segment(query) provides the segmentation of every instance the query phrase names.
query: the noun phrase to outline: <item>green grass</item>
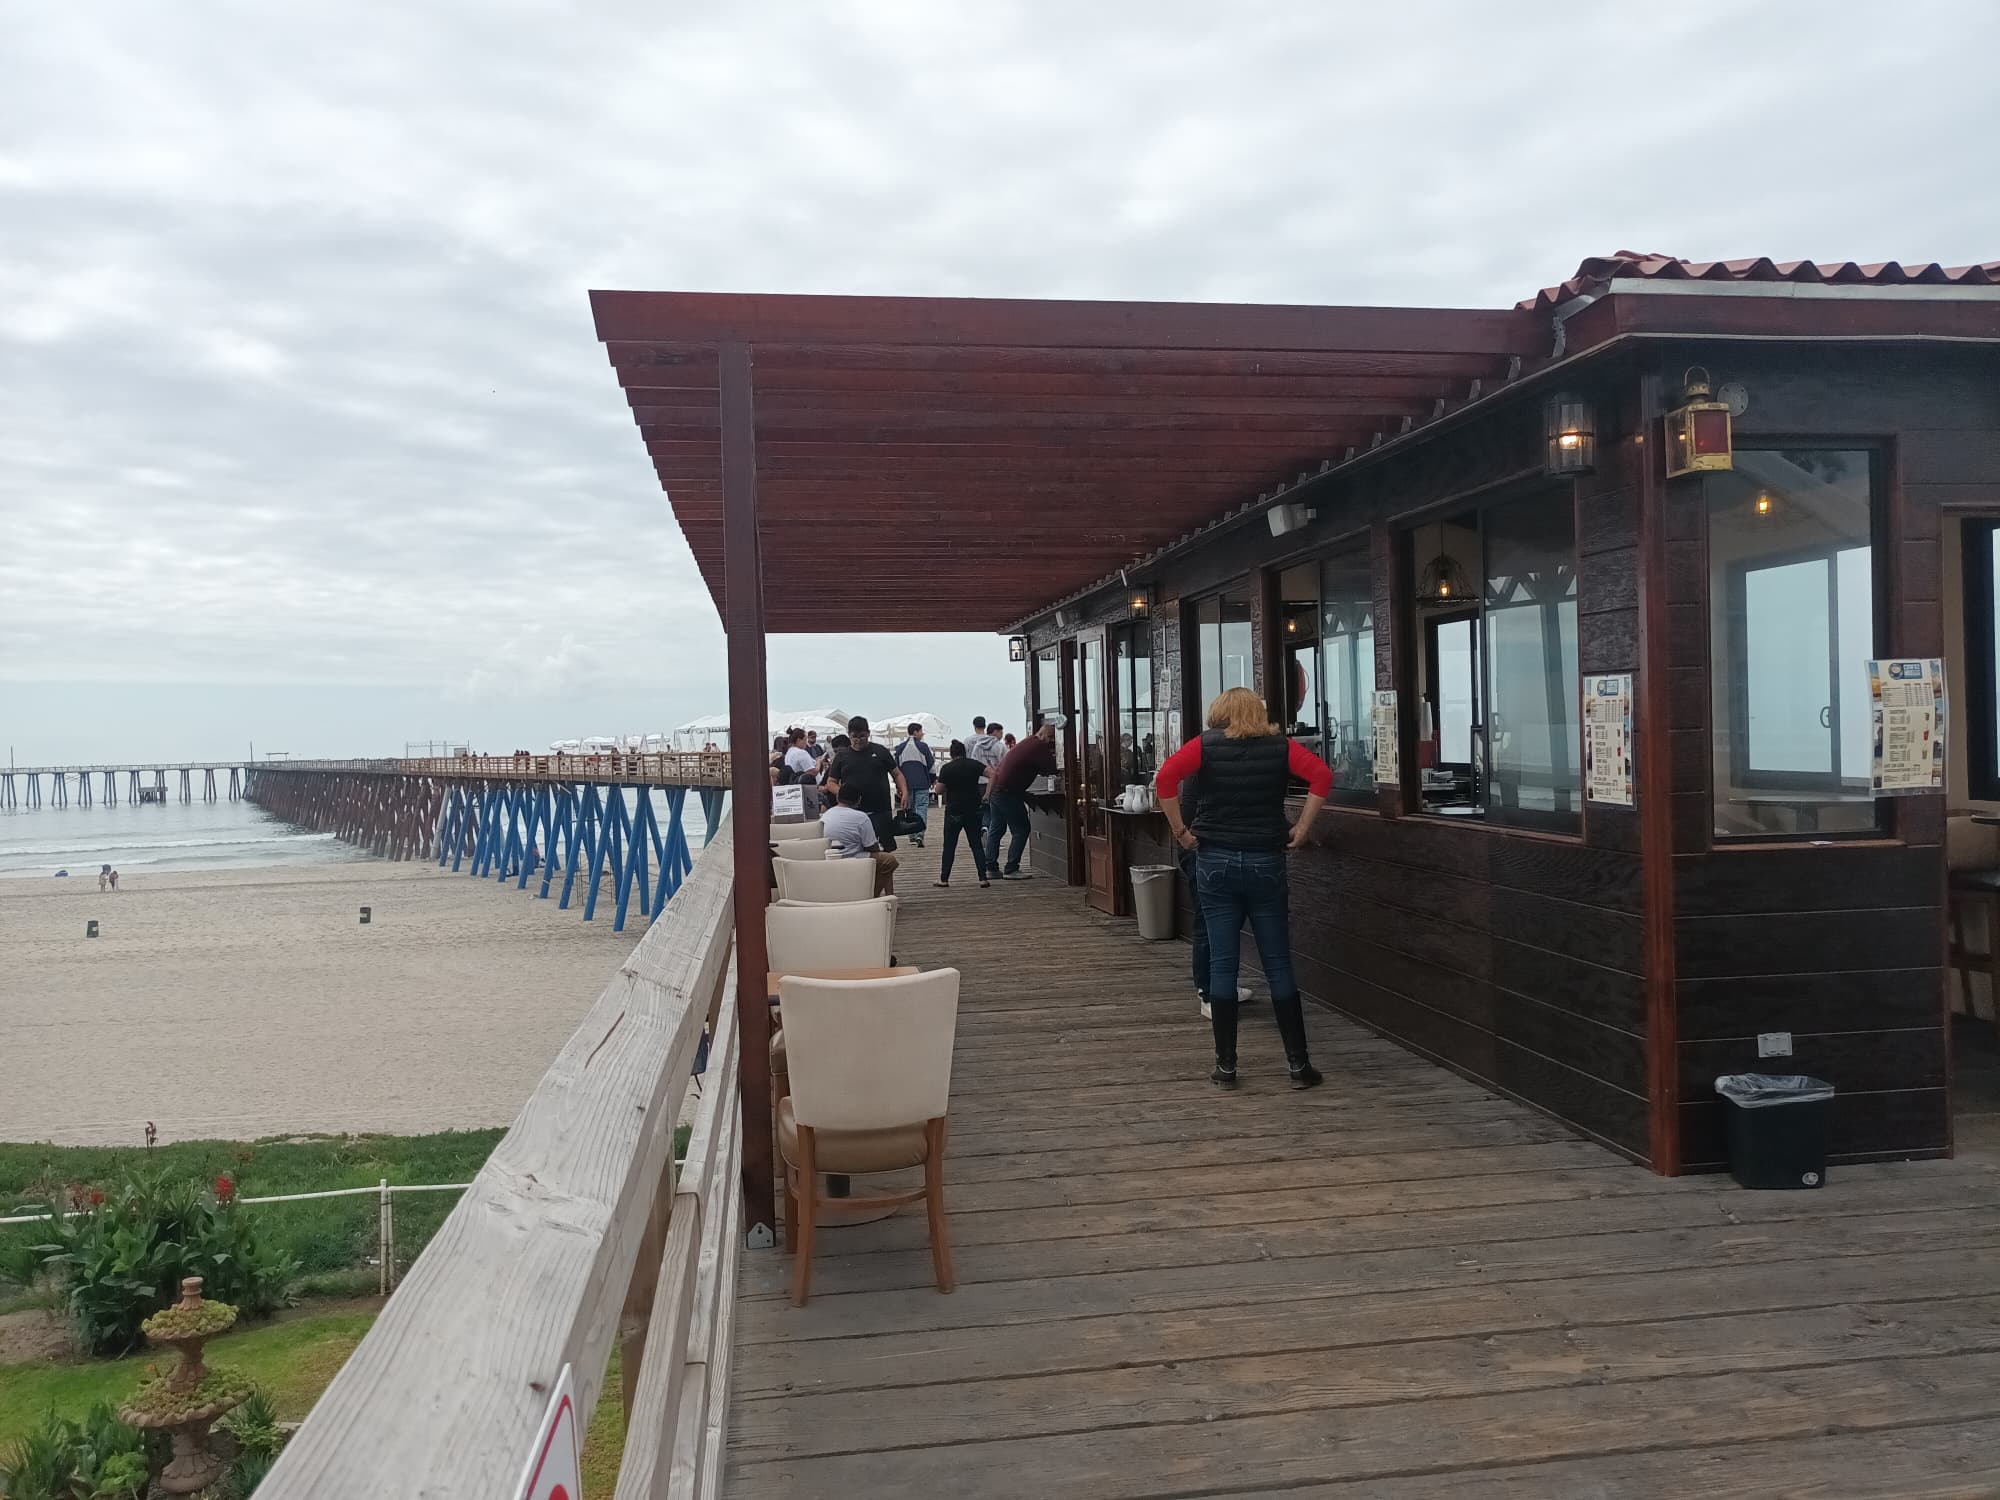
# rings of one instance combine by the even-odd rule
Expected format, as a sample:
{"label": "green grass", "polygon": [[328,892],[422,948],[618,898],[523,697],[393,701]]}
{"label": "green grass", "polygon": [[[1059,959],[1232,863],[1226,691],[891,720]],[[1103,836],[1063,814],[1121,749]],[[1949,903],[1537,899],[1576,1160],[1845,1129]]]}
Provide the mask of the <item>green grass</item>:
{"label": "green grass", "polygon": [[[234,1332],[210,1345],[209,1358],[249,1374],[271,1399],[281,1420],[302,1420],[364,1336],[377,1314],[371,1311],[346,1311],[295,1317]],[[95,1400],[121,1401],[147,1377],[147,1364],[172,1365],[173,1354],[159,1350],[115,1360],[0,1365],[0,1453],[52,1408],[68,1416],[81,1416]],[[601,1395],[587,1434],[582,1464],[586,1494],[608,1496],[614,1491],[625,1431],[620,1393],[621,1365],[615,1344]]]}
{"label": "green grass", "polygon": [[[229,1334],[209,1347],[209,1358],[246,1372],[271,1398],[281,1419],[301,1419],[365,1334],[375,1315],[367,1311],[349,1311],[293,1318]],[[52,1407],[65,1415],[80,1416],[98,1399],[120,1402],[146,1378],[148,1363],[168,1368],[175,1362],[171,1352],[155,1351],[118,1359],[68,1363],[42,1362],[0,1366],[0,1448],[12,1442]]]}
{"label": "green grass", "polygon": [[[152,1148],[57,1147],[41,1144],[0,1144],[0,1217],[52,1195],[61,1202],[68,1184],[109,1184],[134,1171],[171,1171],[208,1184],[224,1173],[232,1177],[239,1198],[377,1185],[383,1177],[400,1184],[470,1181],[504,1132],[493,1129],[417,1136],[290,1137],[247,1142],[191,1141]],[[297,1260],[311,1291],[373,1290],[372,1271],[355,1287],[351,1273],[375,1253],[379,1204],[372,1197],[252,1206],[261,1240]],[[457,1193],[398,1195],[395,1206],[398,1261],[406,1267],[456,1203]],[[44,1239],[35,1225],[0,1228],[0,1268],[22,1247]],[[0,1285],[0,1303],[19,1300]]]}

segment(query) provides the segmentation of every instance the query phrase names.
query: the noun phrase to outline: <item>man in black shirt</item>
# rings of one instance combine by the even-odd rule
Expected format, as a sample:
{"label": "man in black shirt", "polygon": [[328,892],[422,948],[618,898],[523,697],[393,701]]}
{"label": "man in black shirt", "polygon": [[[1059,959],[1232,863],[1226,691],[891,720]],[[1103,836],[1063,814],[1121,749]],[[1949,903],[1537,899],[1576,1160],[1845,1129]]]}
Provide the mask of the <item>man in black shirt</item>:
{"label": "man in black shirt", "polygon": [[892,825],[894,807],[908,805],[907,785],[888,748],[872,741],[867,719],[856,715],[848,724],[849,746],[832,757],[825,779],[831,792],[851,783],[859,792],[858,807],[871,818],[883,851],[892,853],[896,847]]}
{"label": "man in black shirt", "polygon": [[984,852],[982,827],[984,766],[969,758],[964,742],[953,740],[950,745],[949,758],[939,770],[937,779],[942,790],[944,803],[943,836],[940,876],[933,884],[948,888],[958,835],[963,832],[970,850],[981,888],[989,886],[989,871]]}

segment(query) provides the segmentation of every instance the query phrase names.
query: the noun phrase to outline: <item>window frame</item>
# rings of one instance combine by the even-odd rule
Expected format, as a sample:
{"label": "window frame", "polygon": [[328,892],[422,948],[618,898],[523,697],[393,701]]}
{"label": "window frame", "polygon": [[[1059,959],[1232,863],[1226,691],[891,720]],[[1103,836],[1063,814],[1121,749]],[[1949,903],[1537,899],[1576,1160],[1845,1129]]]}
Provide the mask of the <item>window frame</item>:
{"label": "window frame", "polygon": [[[1871,624],[1871,650],[1878,660],[1888,654],[1887,640],[1892,625],[1891,490],[1888,445],[1881,439],[1823,434],[1800,436],[1762,434],[1737,440],[1734,453],[1841,452],[1866,454],[1868,484]],[[1872,822],[1861,828],[1722,833],[1716,830],[1715,806],[1719,790],[1712,777],[1707,792],[1710,851],[1810,842],[1816,844],[1877,841],[1897,837],[1894,808],[1880,798],[1871,798]],[[1730,652],[1729,710],[1735,722],[1728,726],[1731,777],[1747,771],[1747,639]],[[1710,481],[1727,476],[1711,475],[1703,478],[1701,492],[1701,538],[1706,618],[1712,615],[1715,601],[1705,595],[1713,586]],[[1836,572],[1839,549],[1807,548],[1777,555],[1778,563],[1826,557],[1830,573]],[[1712,702],[1715,653],[1712,639],[1704,652],[1704,674]],[[1732,597],[1723,601],[1725,610],[1734,608],[1738,574],[1752,571],[1738,563],[1728,573]],[[1830,651],[1837,651],[1838,624],[1830,619]],[[1843,784],[1829,772],[1827,786],[1837,793]],[[1745,761],[1738,762],[1738,739],[1743,741]],[[1865,775],[1855,784],[1868,789],[1872,780]],[[1721,726],[1709,724],[1711,740]],[[1758,781],[1755,785],[1783,785]]]}
{"label": "window frame", "polygon": [[[1425,611],[1414,597],[1415,569],[1421,547],[1399,548],[1411,590],[1403,605],[1422,654],[1429,694],[1416,692],[1417,659],[1398,668],[1399,689],[1411,698],[1430,703],[1436,725],[1434,621],[1474,617],[1475,717],[1472,733],[1474,812],[1427,808],[1419,777],[1415,805],[1407,815],[1452,823],[1473,823],[1490,829],[1551,835],[1576,840],[1583,839],[1588,815],[1583,779],[1582,675],[1581,670],[1583,614],[1575,616],[1579,671],[1572,688],[1570,728],[1573,807],[1568,811],[1504,806],[1494,800],[1491,735],[1494,706],[1489,563],[1492,512],[1540,500],[1568,509],[1571,541],[1568,564],[1577,590],[1582,576],[1576,480],[1537,476],[1437,504],[1395,523],[1400,538],[1415,539],[1427,528],[1443,523],[1466,526],[1475,536],[1476,552],[1470,563],[1472,594],[1467,603],[1436,611]],[[1407,720],[1403,729],[1401,749],[1406,764],[1415,766],[1415,720]]]}
{"label": "window frame", "polygon": [[1996,660],[1993,624],[1996,604],[1993,551],[1996,535],[2000,535],[2000,517],[1968,517],[1961,521],[1961,623],[1965,669],[1966,768],[1969,799],[1977,801],[2000,801],[2000,724],[1996,724],[1996,714],[2000,714],[2000,660]]}

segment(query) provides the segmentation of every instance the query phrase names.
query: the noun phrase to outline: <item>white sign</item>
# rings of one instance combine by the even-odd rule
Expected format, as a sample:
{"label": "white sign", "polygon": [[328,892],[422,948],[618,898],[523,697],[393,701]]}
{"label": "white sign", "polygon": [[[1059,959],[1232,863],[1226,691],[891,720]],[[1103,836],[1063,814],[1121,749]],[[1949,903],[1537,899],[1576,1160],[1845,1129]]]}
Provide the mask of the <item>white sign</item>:
{"label": "white sign", "polygon": [[1944,792],[1947,706],[1943,668],[1940,658],[1869,661],[1868,667],[1873,715],[1872,788],[1877,797]]}
{"label": "white sign", "polygon": [[1378,785],[1400,785],[1399,754],[1400,730],[1396,690],[1375,690],[1372,703],[1372,727],[1374,744],[1375,780]]}
{"label": "white sign", "polygon": [[580,1467],[581,1436],[575,1404],[571,1368],[565,1364],[559,1376],[515,1493],[517,1500],[581,1500]]}
{"label": "white sign", "polygon": [[803,816],[803,789],[801,785],[792,784],[772,787],[772,815],[777,816],[790,815]]}
{"label": "white sign", "polygon": [[1632,758],[1633,677],[1630,673],[1585,678],[1583,704],[1585,791],[1589,801],[1630,807],[1635,804]]}

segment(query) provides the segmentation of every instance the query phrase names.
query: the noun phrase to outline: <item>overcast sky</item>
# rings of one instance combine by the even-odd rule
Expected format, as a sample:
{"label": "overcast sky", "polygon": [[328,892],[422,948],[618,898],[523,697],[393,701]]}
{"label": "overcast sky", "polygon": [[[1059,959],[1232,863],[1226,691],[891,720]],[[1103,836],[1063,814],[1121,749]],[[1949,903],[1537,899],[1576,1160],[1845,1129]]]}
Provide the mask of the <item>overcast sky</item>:
{"label": "overcast sky", "polygon": [[[7,3],[0,57],[0,734],[23,762],[230,752],[251,740],[297,753],[395,752],[407,738],[463,735],[502,750],[572,734],[656,729],[723,706],[720,631],[589,324],[588,288],[1068,296],[1505,306],[1615,248],[1695,255],[1968,261],[2000,257],[2000,196],[1993,187],[2000,7],[1983,3],[1664,6],[999,3],[756,5],[445,3]],[[864,709],[1017,712],[1019,681],[993,637],[775,640],[772,700]],[[950,629],[952,596],[978,579],[909,577],[911,631]]]}

